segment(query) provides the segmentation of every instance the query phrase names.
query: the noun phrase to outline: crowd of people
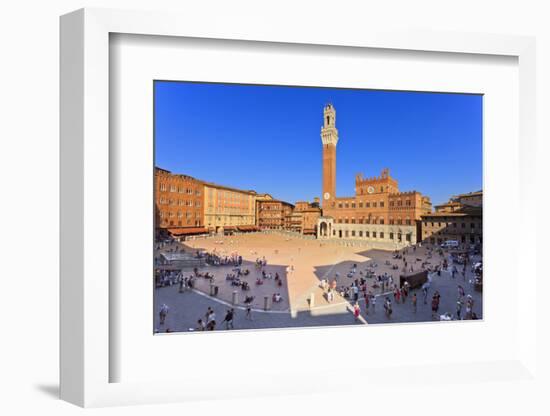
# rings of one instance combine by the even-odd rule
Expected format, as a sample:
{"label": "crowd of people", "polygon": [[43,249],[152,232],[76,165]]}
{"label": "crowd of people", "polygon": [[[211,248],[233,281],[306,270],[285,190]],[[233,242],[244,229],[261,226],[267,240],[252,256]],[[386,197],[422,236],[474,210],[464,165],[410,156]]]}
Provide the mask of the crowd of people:
{"label": "crowd of people", "polygon": [[179,285],[180,292],[194,287],[195,275],[185,276],[181,270],[159,270],[157,269],[155,273],[155,284],[156,288],[159,288],[168,286]]}
{"label": "crowd of people", "polygon": [[[250,291],[251,287],[246,277],[252,274],[248,268],[243,267],[243,257],[236,252],[227,255],[215,249],[212,251],[198,250],[194,253],[194,257],[203,259],[207,265],[216,267],[227,266],[233,266],[230,272],[225,272],[225,280],[232,287],[237,287],[245,291]],[[195,266],[192,273],[185,273],[180,270],[168,270],[156,268],[155,278],[156,288],[179,285],[179,293],[195,288],[197,279],[208,279],[211,287],[216,283],[215,271],[202,271]],[[257,277],[255,281],[256,285],[262,285],[268,281],[274,282],[275,286],[279,288],[283,286],[283,279],[278,272],[274,272],[267,269],[267,259],[263,256],[255,258],[254,265]],[[203,330],[207,331],[216,329],[216,314],[210,307],[205,316],[198,320],[195,330]],[[178,249],[179,244],[172,242],[157,243],[156,249],[166,252],[184,251],[183,248]],[[245,315],[246,319],[252,319],[252,309],[255,296],[246,295],[243,302],[246,311]],[[162,304],[159,311],[159,324],[164,327],[169,308],[166,304]],[[226,329],[233,329],[233,318],[235,311],[232,307],[227,313],[222,323],[226,322]],[[281,303],[284,299],[279,291],[274,291],[270,297],[271,303]]]}
{"label": "crowd of people", "polygon": [[[214,310],[210,307],[208,307],[203,320],[203,318],[199,318],[197,321],[196,327],[191,329],[197,331],[212,331],[216,330],[217,326],[216,314]],[[236,314],[235,308],[228,308],[225,313],[224,319],[220,323],[225,330],[235,329],[234,323]],[[247,305],[245,312],[245,319],[252,320],[252,309],[250,305]]]}
{"label": "crowd of people", "polygon": [[[194,328],[188,328],[192,331],[214,331],[217,326],[217,320],[216,313],[212,307],[208,307],[203,319],[202,317],[198,319]],[[225,329],[227,330],[234,329],[235,308],[230,308],[226,310],[224,318],[219,325],[225,324]],[[159,313],[159,324],[161,327],[165,325],[167,316],[170,308],[164,303],[160,306]],[[251,320],[251,308],[247,308],[246,313],[246,318]],[[166,328],[163,332],[172,332],[170,328]],[[155,332],[161,332],[158,328]]]}
{"label": "crowd of people", "polygon": [[236,267],[240,267],[243,262],[243,257],[236,252],[229,255],[226,255],[219,253],[215,250],[213,252],[197,251],[195,255],[198,258],[203,258],[207,264],[214,266],[221,266],[232,265]]}
{"label": "crowd of people", "polygon": [[[196,327],[194,329],[197,331],[215,331],[217,323],[216,318],[216,314],[214,310],[209,306],[204,316],[204,321],[202,318],[198,318]],[[222,325],[225,324],[225,330],[234,329],[234,322],[235,312],[234,308],[229,308],[226,312],[225,316],[221,323]]]}
{"label": "crowd of people", "polygon": [[[359,309],[359,298],[363,299],[365,304],[365,314],[376,313],[376,297],[383,296],[383,305],[386,316],[391,319],[395,304],[403,304],[410,303],[412,312],[416,313],[418,309],[418,300],[417,289],[413,290],[407,280],[400,285],[394,279],[392,275],[386,272],[378,274],[376,272],[378,265],[374,262],[369,262],[364,271],[358,271],[357,264],[353,264],[345,275],[354,281],[350,283],[339,283],[340,274],[336,272],[333,279],[323,278],[320,283],[324,295],[329,303],[333,302],[336,294],[352,303],[354,316]],[[411,264],[420,264],[416,272],[427,271],[427,281],[419,287],[423,297],[423,304],[428,304],[428,298],[431,297],[430,304],[432,312],[432,320],[453,320],[478,319],[477,314],[473,311],[474,303],[472,295],[466,295],[464,286],[458,284],[458,294],[455,310],[439,315],[442,294],[437,290],[430,294],[433,276],[441,276],[442,271],[448,272],[451,278],[455,279],[460,274],[466,282],[466,268],[471,260],[469,254],[462,254],[458,263],[460,267],[453,261],[453,256],[446,257],[447,252],[437,247],[427,247],[424,256],[416,256],[416,245],[402,250],[396,250],[393,254],[391,259],[403,261],[403,273],[415,272],[415,268]],[[481,261],[472,266],[472,271],[477,275],[482,273],[477,270],[482,270]],[[386,259],[385,265],[397,269],[396,265]],[[367,279],[373,279],[369,285]],[[376,288],[380,292],[373,293]]]}
{"label": "crowd of people", "polygon": [[[325,297],[329,304],[334,302],[336,295],[345,299],[351,304],[354,318],[359,321],[361,314],[360,303],[364,302],[364,315],[375,314],[377,301],[382,303],[385,315],[389,320],[397,312],[402,313],[402,305],[408,305],[409,311],[416,314],[420,305],[427,314],[431,306],[431,317],[435,320],[452,320],[479,319],[474,310],[474,298],[465,290],[470,263],[472,272],[477,283],[482,272],[482,263],[467,252],[455,253],[437,246],[427,247],[419,253],[416,245],[411,247],[395,251],[385,260],[381,260],[381,268],[374,260],[359,264],[352,264],[347,272],[342,272],[344,280],[337,271],[332,279],[323,278],[320,283]],[[227,255],[217,252],[214,248],[213,252],[196,251],[196,256],[204,259],[209,266],[234,266],[229,273],[225,268],[225,280],[228,285],[240,288],[244,291],[251,291],[251,285],[263,285],[269,282],[278,287],[283,286],[283,280],[279,273],[268,269],[266,257],[256,257],[253,271],[243,267],[243,257],[236,252]],[[163,287],[179,284],[179,292],[194,288],[197,279],[204,278],[214,284],[216,280],[212,272],[200,272],[196,267],[191,275],[177,270],[169,270],[157,269],[155,276],[156,287]],[[228,309],[222,321],[217,325],[215,312],[210,307],[206,314],[198,320],[195,330],[212,331],[224,324],[226,329],[233,329],[235,313],[233,308]],[[456,303],[447,289],[442,290],[446,301],[442,304],[442,298],[441,286],[432,287],[432,278],[436,283],[444,271],[457,283]],[[392,270],[396,270],[397,275],[411,275],[423,272],[427,273],[428,281],[420,286],[411,287],[408,282],[392,276]],[[252,305],[255,297],[247,294],[243,301],[246,319],[252,319]],[[159,324],[164,327],[169,308],[166,304],[162,304],[159,310]],[[269,297],[272,303],[280,303],[284,299],[276,289]],[[179,249],[172,244],[159,244],[159,249],[174,251]],[[255,280],[247,281],[246,277],[252,274]]]}

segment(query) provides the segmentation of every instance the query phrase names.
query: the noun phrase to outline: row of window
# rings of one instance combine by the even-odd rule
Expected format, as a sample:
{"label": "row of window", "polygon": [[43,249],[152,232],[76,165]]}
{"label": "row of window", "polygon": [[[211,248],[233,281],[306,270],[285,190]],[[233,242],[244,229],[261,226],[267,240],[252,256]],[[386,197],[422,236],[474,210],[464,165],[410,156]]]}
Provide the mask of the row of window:
{"label": "row of window", "polygon": [[[226,217],[223,218],[223,222],[227,225],[237,225],[250,224],[250,218],[248,218],[244,216],[232,216],[228,218]],[[208,218],[208,224],[212,226],[212,220],[217,221],[218,225],[222,221],[222,217],[218,216],[215,218]]]}
{"label": "row of window", "polygon": [[[333,230],[333,236],[340,238],[358,237],[371,238],[385,239],[385,232],[367,231],[357,230]],[[389,240],[403,241],[404,236],[406,241],[411,242],[411,235],[412,234],[408,233],[403,236],[403,234],[390,232],[388,235]]]}
{"label": "row of window", "polygon": [[249,206],[247,205],[231,203],[224,203],[218,202],[217,207],[219,208],[217,209],[228,208],[235,208],[247,210],[249,209]]}
{"label": "row of window", "polygon": [[390,219],[389,222],[390,225],[412,225],[412,221],[408,218],[404,220],[400,219],[394,220],[395,219]]}
{"label": "row of window", "polygon": [[249,198],[250,196],[249,194],[245,194],[237,192],[229,191],[223,191],[221,190],[217,192],[218,198],[237,200],[244,200]]}
{"label": "row of window", "polygon": [[[428,226],[428,224],[431,224],[431,227],[434,227],[436,223],[438,227],[443,227],[441,226],[447,227],[458,228],[458,224],[455,222],[436,222],[438,223],[432,222],[430,223],[425,221],[423,226]],[[470,222],[470,228],[476,228],[476,223],[474,222]],[[465,222],[460,223],[460,224],[463,229],[467,227],[467,223]],[[481,224],[479,224],[480,228]]]}
{"label": "row of window", "polygon": [[182,226],[187,225],[187,226],[191,225],[197,226],[201,226],[200,220],[193,221],[188,219],[187,221],[177,221],[177,222],[172,220],[168,221],[169,220],[162,220],[162,225],[177,226]]}
{"label": "row of window", "polygon": [[384,223],[384,219],[382,218],[378,218],[380,219],[375,218],[359,219],[357,220],[353,218],[351,220],[347,218],[341,219],[343,218],[340,218],[336,219],[336,223],[338,223],[343,224],[341,223],[347,224],[349,223],[354,224],[358,223],[359,224],[378,224],[383,225]]}
{"label": "row of window", "polygon": [[201,201],[185,200],[177,200],[169,199],[162,197],[159,200],[159,204],[163,205],[180,206],[197,207],[201,207]]}
{"label": "row of window", "polygon": [[370,202],[360,202],[357,204],[354,202],[350,203],[346,202],[344,203],[340,202],[338,203],[338,207],[339,209],[346,208],[346,209],[351,207],[352,209],[357,207],[361,208],[365,207],[366,208],[374,207],[374,208],[379,207],[383,208],[384,206],[384,201],[373,201],[372,203]]}
{"label": "row of window", "polygon": [[249,215],[253,215],[251,210],[245,209],[247,208],[237,207],[226,207],[218,206],[216,210],[213,206],[209,206],[206,211],[210,213],[217,212],[215,213],[230,214]]}
{"label": "row of window", "polygon": [[[167,212],[161,211],[159,214],[160,218],[175,218],[175,217],[179,218],[183,218],[184,216],[187,218],[192,218],[193,216],[192,212],[185,212],[185,216],[184,213],[180,211],[176,213],[177,212]],[[196,212],[195,215],[196,218],[201,218],[201,216],[200,212]]]}
{"label": "row of window", "polygon": [[[385,223],[384,218],[369,218],[365,219],[361,218],[356,220],[355,218],[350,219],[346,218],[343,219],[341,218],[336,219],[336,223],[345,224],[351,223],[352,224],[375,224],[384,225]],[[396,219],[389,218],[389,225],[412,225],[412,221],[408,218],[404,220],[400,219]]]}
{"label": "row of window", "polygon": [[197,189],[198,190],[193,190],[192,188],[178,187],[175,185],[169,185],[169,186],[165,183],[161,183],[160,186],[160,191],[164,191],[165,193],[168,189],[170,191],[168,192],[179,193],[184,193],[189,195],[193,195],[194,194],[198,196],[202,195],[201,194],[201,191]]}
{"label": "row of window", "polygon": [[[361,202],[357,203],[353,202],[350,203],[346,202],[338,202],[338,209],[348,208],[352,208],[353,209],[357,207],[360,208],[368,208],[372,207],[375,208],[379,207],[382,208],[386,205],[384,201],[370,201],[365,203]],[[396,206],[399,207],[403,206],[403,200],[398,200],[396,201],[390,201],[388,206],[392,207]],[[411,206],[411,200],[405,200],[404,206],[409,207]],[[335,207],[335,203],[333,203],[332,206]]]}
{"label": "row of window", "polygon": [[[402,202],[404,201],[400,200],[396,200],[398,201],[390,201],[389,204],[390,207],[398,206],[399,207],[403,205]],[[407,200],[409,199],[405,200],[405,206],[410,207],[411,205],[411,200]]]}

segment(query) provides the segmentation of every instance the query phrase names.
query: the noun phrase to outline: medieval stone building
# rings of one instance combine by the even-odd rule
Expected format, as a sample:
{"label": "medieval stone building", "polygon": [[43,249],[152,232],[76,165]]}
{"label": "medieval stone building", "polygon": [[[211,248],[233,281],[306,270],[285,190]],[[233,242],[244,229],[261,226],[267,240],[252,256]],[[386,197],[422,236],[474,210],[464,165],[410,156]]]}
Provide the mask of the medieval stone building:
{"label": "medieval stone building", "polygon": [[391,177],[389,169],[383,169],[380,176],[365,178],[359,173],[355,179],[355,196],[338,196],[336,188],[336,149],[339,139],[336,124],[336,111],[332,103],[324,107],[323,124],[321,130],[323,178],[322,183],[322,216],[318,220],[318,237],[324,239],[351,239],[366,240],[382,247],[393,248],[416,243],[418,238],[418,223],[422,215],[431,213],[431,203],[429,198],[416,191],[401,192],[396,179]]}

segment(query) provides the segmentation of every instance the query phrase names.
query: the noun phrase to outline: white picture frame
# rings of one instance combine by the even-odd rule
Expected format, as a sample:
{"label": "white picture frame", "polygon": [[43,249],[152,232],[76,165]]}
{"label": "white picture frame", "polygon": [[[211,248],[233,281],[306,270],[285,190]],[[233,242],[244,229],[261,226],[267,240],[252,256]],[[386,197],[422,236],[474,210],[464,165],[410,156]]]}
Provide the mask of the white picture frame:
{"label": "white picture frame", "polygon": [[[329,45],[342,48],[369,48],[391,50],[426,51],[443,54],[500,55],[517,58],[519,70],[519,194],[522,198],[515,207],[523,233],[518,236],[518,261],[525,265],[518,293],[516,318],[519,322],[514,351],[507,359],[467,363],[441,362],[439,366],[417,364],[417,370],[423,374],[422,383],[435,373],[440,372],[475,381],[499,378],[522,380],[536,376],[536,321],[533,317],[536,306],[534,299],[527,297],[523,284],[531,289],[536,287],[537,273],[528,242],[536,240],[536,217],[526,214],[535,192],[528,176],[529,169],[535,166],[535,39],[528,37],[464,33],[438,33],[352,28],[329,33],[320,26],[306,32],[297,27],[286,27],[284,31],[276,24],[241,23],[237,32],[233,23],[220,19],[205,26],[203,21],[175,14],[99,9],[83,9],[61,17],[61,341],[61,398],[81,406],[100,406],[272,394],[275,385],[277,394],[311,393],[322,387],[324,383],[319,378],[306,375],[289,380],[285,372],[269,374],[269,380],[264,383],[248,382],[239,392],[226,390],[223,380],[216,382],[207,390],[196,388],[205,378],[200,374],[188,374],[179,381],[168,385],[153,381],[129,382],[112,382],[111,365],[119,359],[110,347],[110,313],[113,309],[109,277],[112,266],[109,259],[111,217],[110,196],[110,173],[113,169],[109,146],[110,129],[109,118],[110,81],[109,68],[110,34],[120,34],[211,39],[308,45]],[[383,378],[395,370],[384,367],[368,370],[371,380]],[[328,373],[338,380],[345,375],[345,370],[331,369]]]}

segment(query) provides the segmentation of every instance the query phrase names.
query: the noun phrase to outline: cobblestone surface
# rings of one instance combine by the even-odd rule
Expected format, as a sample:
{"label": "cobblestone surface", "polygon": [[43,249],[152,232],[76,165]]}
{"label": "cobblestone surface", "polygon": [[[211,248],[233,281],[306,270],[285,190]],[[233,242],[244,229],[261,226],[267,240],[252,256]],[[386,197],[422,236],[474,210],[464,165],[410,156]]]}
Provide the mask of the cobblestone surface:
{"label": "cobblestone surface", "polygon": [[[195,327],[199,318],[205,319],[204,314],[209,306],[216,312],[217,330],[227,328],[222,322],[226,312],[231,307],[213,300],[207,296],[192,292],[178,293],[176,286],[159,289],[157,293],[160,304],[166,303],[170,308],[164,325],[160,326],[158,313],[155,314],[155,329],[163,333],[168,329],[174,332],[186,332]],[[294,318],[289,312],[277,313],[271,313],[252,311],[252,320],[247,319],[245,310],[236,308],[234,322],[234,329],[253,329],[282,328],[363,324],[362,322],[355,322],[352,314],[346,310],[346,305],[337,305],[322,311],[306,311],[298,312]]]}
{"label": "cobblestone surface", "polygon": [[[263,296],[258,296],[253,305],[252,320],[246,319],[244,306],[240,305],[235,306],[234,329],[243,329],[284,328],[316,326],[329,326],[415,322],[427,322],[438,320],[438,316],[446,312],[456,315],[456,306],[459,284],[465,289],[466,294],[470,294],[474,302],[474,312],[482,319],[482,294],[474,290],[472,282],[473,275],[468,266],[465,278],[459,273],[453,279],[450,272],[442,271],[441,275],[431,274],[431,286],[424,304],[422,290],[416,290],[418,299],[416,311],[412,306],[411,299],[413,291],[404,303],[397,303],[391,293],[381,294],[379,289],[371,288],[375,279],[367,279],[370,289],[377,295],[376,306],[366,310],[364,300],[360,296],[361,319],[356,322],[353,316],[351,304],[338,295],[332,304],[327,302],[319,283],[322,278],[333,279],[339,272],[338,285],[349,286],[369,264],[376,263],[375,274],[382,274],[386,272],[394,275],[396,280],[400,270],[391,270],[391,264],[403,265],[392,258],[392,252],[374,250],[357,252],[357,248],[343,248],[336,246],[324,247],[316,242],[294,241],[292,248],[292,261],[294,265],[302,263],[290,276],[285,276],[291,289],[282,296],[287,296],[290,301],[290,309],[276,304],[274,309],[267,312],[263,311]],[[199,284],[197,291],[178,292],[178,285],[156,289],[155,304],[155,330],[164,332],[168,329],[173,332],[188,331],[195,327],[199,318],[203,318],[208,307],[213,308],[216,314],[217,330],[226,328],[222,322],[227,310],[231,307],[229,293],[230,286],[221,290],[224,295],[214,298],[206,295],[207,289]],[[420,262],[416,262],[416,257],[437,264],[444,258],[435,255],[429,259],[425,248],[421,248],[407,256],[408,264],[418,270]],[[441,295],[440,308],[437,315],[433,317],[431,309],[431,297],[436,289]],[[164,303],[170,307],[165,324],[160,326],[158,313],[160,306]],[[383,303],[386,295],[392,300],[393,314],[389,318],[384,312]],[[324,254],[324,264],[316,267],[310,265],[318,254]],[[284,266],[284,248],[278,255],[279,264],[272,268]],[[354,263],[358,270],[352,278],[345,277]],[[312,292],[315,296],[314,308],[310,310],[308,300]],[[222,275],[227,271],[220,267],[218,275]],[[235,240],[234,248],[239,246],[239,240]],[[462,314],[467,308],[463,305]]]}

